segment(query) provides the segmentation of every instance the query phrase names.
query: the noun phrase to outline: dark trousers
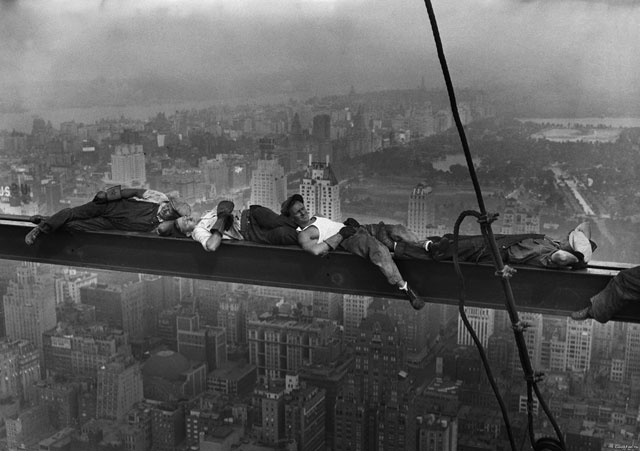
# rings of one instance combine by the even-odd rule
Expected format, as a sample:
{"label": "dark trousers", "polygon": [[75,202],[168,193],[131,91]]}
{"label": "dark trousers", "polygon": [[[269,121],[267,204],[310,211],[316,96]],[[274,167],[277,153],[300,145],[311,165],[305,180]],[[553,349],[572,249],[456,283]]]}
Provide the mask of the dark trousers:
{"label": "dark trousers", "polygon": [[76,207],[63,209],[46,219],[41,225],[45,233],[61,229],[76,231],[114,230],[150,232],[160,223],[157,218],[158,204],[124,199],[101,204],[90,202]]}
{"label": "dark trousers", "polygon": [[383,273],[390,285],[398,285],[403,279],[394,261],[388,248],[374,237],[370,231],[378,225],[367,225],[358,228],[357,233],[346,239],[341,242],[340,246],[346,250],[354,254],[367,259],[373,263]]}
{"label": "dark trousers", "polygon": [[621,271],[609,281],[606,287],[600,292],[591,298],[591,314],[598,322],[605,323],[609,320],[624,307],[631,302],[640,302],[640,265],[632,268]]}
{"label": "dark trousers", "polygon": [[[490,247],[485,242],[483,235],[460,235],[458,242],[458,260],[464,262],[492,262],[493,260]],[[535,234],[503,235],[497,233],[494,237],[503,261],[508,261],[508,248],[513,245],[527,238],[541,238],[545,235]],[[395,253],[396,257],[404,258],[433,259],[432,255],[425,252],[422,246],[418,246],[414,243],[408,242],[398,242],[396,246]],[[442,253],[436,256],[436,260],[453,260],[453,234],[445,234],[442,238],[447,238],[450,242],[448,249]],[[436,240],[441,239],[433,236],[432,240]]]}
{"label": "dark trousers", "polygon": [[248,210],[244,210],[242,214],[241,225],[241,232],[246,240],[262,244],[283,245],[293,245],[297,244],[297,227],[290,218],[280,215],[265,207],[257,205],[252,205]]}

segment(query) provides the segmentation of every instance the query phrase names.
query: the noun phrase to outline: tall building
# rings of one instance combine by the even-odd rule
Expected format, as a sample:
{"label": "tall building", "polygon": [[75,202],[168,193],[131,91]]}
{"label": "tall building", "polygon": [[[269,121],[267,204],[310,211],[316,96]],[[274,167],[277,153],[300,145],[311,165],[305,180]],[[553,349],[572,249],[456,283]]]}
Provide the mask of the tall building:
{"label": "tall building", "polygon": [[342,310],[343,294],[324,292],[315,291],[312,296],[312,302],[313,316],[316,318],[322,318],[340,321],[342,320]]}
{"label": "tall building", "polygon": [[209,186],[211,197],[217,196],[227,191],[230,185],[230,180],[229,167],[223,159],[206,159],[206,157],[202,157],[199,162],[199,168],[202,172],[205,185]]}
{"label": "tall building", "polygon": [[354,341],[357,336],[361,320],[366,317],[367,311],[373,300],[373,298],[368,296],[350,295],[344,295],[343,306],[343,323],[345,336],[345,340],[350,341]]}
{"label": "tall building", "polygon": [[217,319],[218,319],[218,326],[225,329],[228,344],[234,346],[246,343],[246,306],[248,298],[248,293],[241,291],[233,291],[235,292],[225,293],[223,299],[220,303]]}
{"label": "tall building", "polygon": [[540,368],[552,371],[566,371],[567,355],[567,347],[566,334],[561,335],[560,331],[556,329],[552,331],[551,336],[543,340],[542,345]]}
{"label": "tall building", "polygon": [[415,397],[406,371],[406,349],[396,325],[386,314],[373,312],[361,322],[355,346],[353,377],[354,383],[353,388],[348,384],[340,390],[336,406],[336,415],[335,446],[337,450],[356,449],[373,449],[398,450],[415,449],[416,433],[414,418],[415,414]]}
{"label": "tall building", "polygon": [[68,303],[73,304],[81,304],[80,288],[90,286],[96,286],[98,277],[96,273],[82,271],[78,271],[73,268],[65,267],[62,271],[55,274],[54,278],[55,282],[56,300],[56,304]]}
{"label": "tall building", "polygon": [[[494,310],[485,308],[467,307],[465,311],[469,321],[476,333],[483,347],[487,347],[489,337],[494,333]],[[471,336],[464,325],[461,318],[458,318],[458,334],[457,345],[475,346]]]}
{"label": "tall building", "polygon": [[627,328],[624,359],[625,375],[625,380],[630,381],[634,378],[640,376],[640,324],[633,324],[627,324]]}
{"label": "tall building", "polygon": [[117,144],[115,151],[111,156],[111,178],[108,182],[114,184],[119,184],[127,187],[134,188],[145,187],[147,183],[146,177],[145,158],[142,145],[138,144]]}
{"label": "tall building", "polygon": [[185,414],[183,406],[176,403],[162,403],[153,408],[151,417],[152,437],[151,449],[155,451],[174,451],[177,447],[186,437],[185,428]]}
{"label": "tall building", "polygon": [[323,389],[325,393],[325,437],[328,449],[334,449],[334,441],[336,425],[336,410],[338,391],[343,386],[354,360],[352,356],[339,360],[330,364],[307,366],[301,369],[299,373],[301,381],[319,388]]}
{"label": "tall building", "polygon": [[30,392],[33,388],[33,384],[39,380],[41,371],[40,366],[40,354],[31,341],[23,340],[12,340],[4,337],[0,342],[0,372],[4,377],[0,377],[0,399],[14,398],[24,402],[29,398]]}
{"label": "tall building", "polygon": [[59,327],[53,328],[43,333],[44,361],[47,374],[51,375],[87,377],[96,380],[98,368],[102,367],[119,355],[130,355],[131,353],[128,337],[122,330],[99,325],[82,327]]}
{"label": "tall building", "polygon": [[31,341],[41,352],[43,347],[42,333],[56,326],[55,292],[53,275],[51,267],[37,263],[23,262],[17,268],[17,279],[9,282],[6,293],[3,297],[6,333],[9,338],[16,340],[22,339]]}
{"label": "tall building", "polygon": [[301,451],[322,451],[326,449],[325,430],[325,391],[316,387],[300,385],[295,375],[296,381],[293,388],[286,390],[284,419],[285,425],[285,439],[293,441],[298,445],[297,449]]}
{"label": "tall building", "polygon": [[253,397],[257,398],[260,407],[262,431],[261,441],[268,445],[274,446],[278,446],[283,439],[285,430],[284,413],[284,388],[272,386],[273,387],[255,388]]}
{"label": "tall building", "polygon": [[330,139],[331,135],[331,116],[327,114],[321,114],[313,117],[312,136],[314,138],[317,140],[326,140]]}
{"label": "tall building", "polygon": [[98,368],[97,387],[97,410],[96,414],[98,419],[116,420],[120,421],[124,419],[127,413],[135,404],[143,399],[143,384],[140,363],[131,358],[127,359],[122,358],[104,365]]}
{"label": "tall building", "polygon": [[428,230],[435,225],[435,204],[432,189],[420,183],[413,189],[409,200],[408,213],[407,228],[421,238],[425,238],[429,235]]}
{"label": "tall building", "polygon": [[334,437],[333,448],[337,451],[367,451],[364,444],[366,429],[368,424],[367,419],[367,409],[364,402],[362,402],[353,376],[348,376],[344,384],[339,388],[336,396],[334,424]]}
{"label": "tall building", "polygon": [[309,164],[303,177],[300,187],[300,193],[303,197],[306,209],[311,213],[337,221],[341,221],[340,192],[338,181],[328,160],[324,163],[320,162],[313,162],[310,155]]}
{"label": "tall building", "polygon": [[270,159],[268,160],[258,160],[256,169],[252,172],[251,183],[251,197],[250,203],[253,205],[261,205],[269,208],[275,211],[279,211],[282,203],[286,199],[287,191],[287,179],[283,168],[276,159]]}
{"label": "tall building", "polygon": [[424,325],[428,322],[429,313],[429,309],[414,310],[408,302],[390,302],[385,312],[396,322],[400,335],[406,346],[408,353],[410,353],[412,359],[425,352],[429,343],[429,338],[434,339],[439,331],[437,330],[431,330]]}
{"label": "tall building", "polygon": [[207,373],[224,365],[227,361],[227,352],[226,333],[224,328],[209,326],[201,327],[199,323],[199,316],[196,312],[188,315],[184,314],[180,315],[176,318],[177,324],[177,344],[178,352],[190,360],[207,363]]}
{"label": "tall building", "polygon": [[593,324],[593,320],[581,321],[575,321],[567,317],[566,352],[566,369],[570,371],[580,371],[585,372],[589,370],[590,366],[592,350]]}
{"label": "tall building", "polygon": [[136,281],[118,285],[99,284],[80,288],[82,303],[95,306],[96,310],[96,319],[121,328],[129,335],[130,339],[142,338],[144,329],[145,283],[141,281]]}
{"label": "tall building", "polygon": [[367,154],[373,152],[372,141],[372,135],[373,135],[364,106],[360,105],[356,113],[352,117],[351,128],[350,126],[347,132],[346,139],[347,146],[346,150],[347,156],[351,158]]}
{"label": "tall building", "polygon": [[322,360],[322,355],[328,352],[326,348],[331,346],[335,337],[339,335],[337,324],[333,321],[316,319],[311,323],[296,321],[290,318],[271,317],[263,319],[254,318],[248,321],[248,334],[250,363],[256,365],[258,377],[269,380],[274,379],[283,379],[285,375],[296,371],[305,365],[317,363]]}
{"label": "tall building", "polygon": [[47,411],[44,406],[40,405],[24,410],[14,417],[6,418],[5,422],[7,434],[7,449],[11,450],[26,449],[32,449],[31,447],[37,444],[50,430],[50,425],[48,419]]}
{"label": "tall building", "polygon": [[431,414],[422,420],[419,428],[418,447],[418,451],[457,451],[457,419],[445,416],[438,416]]}
{"label": "tall building", "polygon": [[152,414],[147,403],[140,403],[127,414],[127,424],[120,424],[120,432],[127,451],[142,451],[150,449],[151,441],[151,418]]}
{"label": "tall building", "polygon": [[46,382],[41,382],[35,385],[35,398],[38,404],[44,405],[47,409],[49,421],[54,428],[58,430],[62,428],[74,425],[78,418],[78,388],[75,384],[65,383],[57,383],[48,381]]}

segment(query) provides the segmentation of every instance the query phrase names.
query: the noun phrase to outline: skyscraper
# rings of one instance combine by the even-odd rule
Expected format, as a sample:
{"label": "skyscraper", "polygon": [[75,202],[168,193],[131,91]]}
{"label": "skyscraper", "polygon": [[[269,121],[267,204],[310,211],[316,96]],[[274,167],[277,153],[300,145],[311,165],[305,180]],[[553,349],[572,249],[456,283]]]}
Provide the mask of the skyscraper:
{"label": "skyscraper", "polygon": [[574,371],[588,371],[590,367],[592,348],[593,324],[593,320],[581,321],[575,321],[567,317],[566,354],[566,369]]}
{"label": "skyscraper", "polygon": [[111,178],[108,182],[121,185],[132,188],[145,187],[147,183],[146,177],[145,160],[145,155],[143,151],[143,146],[139,144],[117,144],[115,151],[111,156]]}
{"label": "skyscraper", "polygon": [[318,162],[313,162],[310,155],[308,166],[300,186],[300,193],[303,197],[306,208],[312,214],[316,214],[337,221],[341,221],[340,193],[338,181],[327,158],[326,163]]}
{"label": "skyscraper", "polygon": [[633,324],[629,323],[627,328],[624,359],[625,367],[625,379],[628,383],[635,377],[640,376],[640,324]]}
{"label": "skyscraper", "polygon": [[369,449],[402,450],[415,448],[414,398],[406,372],[406,349],[395,324],[386,314],[373,312],[361,322],[355,344],[355,363],[353,373],[354,385],[352,390],[348,384],[341,389],[336,404],[336,449]]}
{"label": "skyscraper", "polygon": [[[473,307],[466,307],[466,314],[469,321],[476,333],[480,341],[485,348],[487,347],[489,337],[494,333],[494,310],[490,309]],[[461,318],[458,318],[458,334],[457,345],[475,346],[471,336],[464,325]]]}
{"label": "skyscraper", "polygon": [[68,267],[64,267],[61,272],[55,273],[56,304],[67,303],[78,304],[81,302],[80,293],[80,288],[86,286],[96,286],[98,277],[96,273],[81,271]]}
{"label": "skyscraper", "polygon": [[121,420],[124,419],[126,414],[135,404],[143,399],[143,387],[140,363],[131,358],[126,359],[122,358],[101,366],[98,370],[97,385],[97,419]]}
{"label": "skyscraper", "polygon": [[311,323],[296,321],[290,318],[271,317],[264,319],[255,318],[248,321],[248,332],[250,363],[257,365],[257,373],[259,378],[274,379],[283,379],[287,373],[296,372],[306,364],[313,364],[319,361],[320,348],[324,347],[335,337],[339,335],[337,324],[333,321],[316,319]]}
{"label": "skyscraper", "polygon": [[50,266],[27,262],[23,262],[18,266],[16,280],[9,281],[6,293],[3,297],[6,333],[9,338],[16,340],[22,339],[31,341],[42,353],[43,346],[42,333],[56,326],[55,294],[53,274]]}
{"label": "skyscraper", "polygon": [[367,310],[369,306],[373,301],[373,298],[368,296],[350,295],[344,295],[343,308],[343,322],[346,341],[354,341],[357,336],[361,320],[367,316]]}
{"label": "skyscraper", "polygon": [[286,198],[287,181],[284,169],[276,159],[262,159],[257,161],[258,167],[252,172],[251,183],[251,204],[260,205],[267,207],[275,211],[279,211],[282,203]]}
{"label": "skyscraper", "polygon": [[145,283],[141,281],[135,281],[116,286],[117,285],[98,284],[81,288],[81,298],[83,303],[95,306],[97,320],[104,321],[121,328],[128,334],[131,339],[141,338],[144,330],[144,319],[143,315],[145,302]]}
{"label": "skyscraper", "polygon": [[316,387],[301,385],[297,383],[293,390],[286,390],[285,401],[285,438],[291,440],[295,440],[298,444],[298,449],[307,451],[321,451],[326,449],[325,432],[325,391]]}
{"label": "skyscraper", "polygon": [[410,197],[408,209],[408,213],[407,228],[421,238],[426,238],[428,235],[428,228],[434,227],[435,211],[435,204],[431,186],[430,188],[420,183],[413,190]]}
{"label": "skyscraper", "polygon": [[76,376],[96,379],[98,368],[112,360],[118,355],[127,355],[131,353],[127,335],[121,329],[115,329],[99,325],[83,327],[56,327],[43,333],[44,360],[46,370],[48,375]]}
{"label": "skyscraper", "polygon": [[186,435],[185,428],[185,414],[183,405],[176,403],[162,403],[152,409],[151,425],[152,427],[152,438],[151,449],[158,451],[172,451],[176,449],[177,445],[183,441]]}
{"label": "skyscraper", "polygon": [[199,321],[199,316],[196,312],[192,314],[182,314],[177,317],[177,344],[178,352],[193,361],[204,362],[207,364],[207,372],[211,372],[215,369],[219,368],[227,362],[227,353],[226,334],[224,328],[219,327],[207,326],[201,327]]}
{"label": "skyscraper", "polygon": [[35,382],[40,379],[40,353],[31,342],[24,340],[12,340],[5,338],[0,341],[0,372],[4,377],[0,378],[0,399],[7,399],[14,398],[22,402],[27,400]]}

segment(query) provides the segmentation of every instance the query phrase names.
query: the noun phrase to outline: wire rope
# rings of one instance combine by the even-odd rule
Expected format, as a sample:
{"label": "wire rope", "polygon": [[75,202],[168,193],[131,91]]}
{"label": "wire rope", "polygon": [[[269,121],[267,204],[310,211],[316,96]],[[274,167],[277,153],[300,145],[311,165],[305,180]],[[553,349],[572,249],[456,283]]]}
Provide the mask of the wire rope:
{"label": "wire rope", "polygon": [[[480,353],[488,377],[500,405],[512,450],[516,451],[516,447],[512,429],[507,412],[496,384],[483,348],[464,312],[464,278],[460,269],[457,255],[459,232],[459,225],[466,216],[471,215],[476,216],[486,243],[489,247],[496,269],[496,275],[499,275],[505,295],[505,305],[511,321],[521,364],[527,385],[527,410],[529,438],[533,449],[537,451],[550,450],[565,450],[566,448],[563,435],[540,391],[537,382],[543,374],[534,372],[529,357],[523,332],[526,326],[519,319],[509,278],[513,272],[511,268],[504,265],[491,226],[497,215],[488,215],[480,186],[476,173],[466,135],[460,118],[454,89],[447,63],[434,11],[431,0],[424,0],[427,10],[440,64],[444,78],[454,120],[461,142],[480,212],[463,212],[458,219],[454,233],[454,263],[456,271],[461,281],[461,295],[459,304],[462,320],[472,336]],[[536,441],[533,426],[533,392],[535,392],[540,406],[548,418],[558,439],[544,438]]]}

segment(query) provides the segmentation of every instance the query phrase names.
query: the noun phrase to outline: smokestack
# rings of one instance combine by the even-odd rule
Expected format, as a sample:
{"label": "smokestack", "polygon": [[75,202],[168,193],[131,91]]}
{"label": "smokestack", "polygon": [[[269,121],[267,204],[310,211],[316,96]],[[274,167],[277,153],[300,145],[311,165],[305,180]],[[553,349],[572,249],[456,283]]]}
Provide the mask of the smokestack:
{"label": "smokestack", "polygon": [[309,154],[309,164],[307,165],[312,166],[312,154]]}

